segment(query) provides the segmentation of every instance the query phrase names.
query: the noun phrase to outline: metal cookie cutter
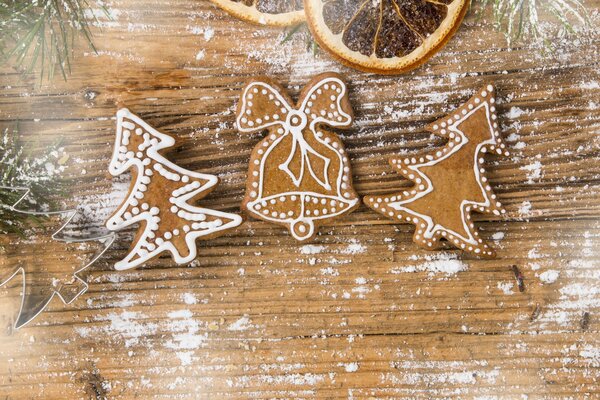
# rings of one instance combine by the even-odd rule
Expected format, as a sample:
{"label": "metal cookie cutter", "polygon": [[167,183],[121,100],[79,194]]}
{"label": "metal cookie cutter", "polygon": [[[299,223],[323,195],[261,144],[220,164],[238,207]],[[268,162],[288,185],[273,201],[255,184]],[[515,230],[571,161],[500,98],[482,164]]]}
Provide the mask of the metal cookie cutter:
{"label": "metal cookie cutter", "polygon": [[17,274],[21,274],[23,283],[20,308],[14,326],[16,330],[29,323],[46,308],[55,294],[66,304],[70,304],[87,290],[89,285],[77,275],[93,264],[105,253],[115,240],[116,234],[112,232],[100,233],[96,235],[82,236],[73,236],[65,233],[67,227],[79,211],[72,209],[44,212],[22,209],[18,206],[30,195],[30,189],[26,187],[0,186],[0,190],[23,192],[22,196],[11,206],[3,206],[15,212],[36,216],[64,216],[65,222],[51,236],[52,240],[65,243],[81,243],[93,241],[99,241],[103,245],[86,263],[70,272],[62,273],[72,277],[71,281],[65,282],[54,278],[39,285],[32,283],[38,283],[32,273],[27,271],[27,265],[20,265],[14,269],[5,280],[0,281],[0,287],[12,280]]}

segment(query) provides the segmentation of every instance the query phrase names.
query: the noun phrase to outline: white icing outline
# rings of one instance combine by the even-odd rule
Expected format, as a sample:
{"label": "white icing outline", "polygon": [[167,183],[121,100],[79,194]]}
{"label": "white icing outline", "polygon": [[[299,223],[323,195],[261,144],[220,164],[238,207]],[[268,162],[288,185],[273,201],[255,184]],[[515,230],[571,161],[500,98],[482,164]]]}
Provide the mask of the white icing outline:
{"label": "white icing outline", "polygon": [[[114,176],[118,176],[130,168],[135,166],[138,170],[136,182],[128,196],[114,215],[110,217],[106,223],[107,229],[115,231],[136,223],[145,222],[143,234],[137,241],[135,246],[124,259],[115,264],[115,269],[122,270],[133,268],[142,264],[164,251],[169,251],[177,264],[185,264],[195,259],[197,255],[196,239],[211,234],[238,226],[242,223],[242,219],[239,215],[193,206],[187,203],[189,199],[211,188],[217,184],[219,179],[215,176],[187,170],[170,161],[158,153],[159,150],[173,146],[175,142],[174,138],[158,131],[124,107],[117,112],[117,128],[115,144],[112,158],[109,167],[109,172]],[[132,120],[154,138],[159,139],[158,143],[149,145],[145,150],[146,156],[157,164],[189,178],[189,182],[182,182],[182,188],[200,179],[207,182],[179,197],[168,193],[175,201],[171,203],[181,210],[195,214],[203,214],[230,220],[229,222],[203,229],[191,229],[185,233],[185,241],[189,250],[189,255],[185,257],[181,256],[177,249],[170,240],[165,240],[153,250],[145,252],[139,252],[147,243],[148,237],[151,233],[150,226],[153,222],[154,215],[150,214],[151,209],[142,211],[128,219],[124,218],[124,214],[128,212],[136,193],[140,192],[140,185],[145,186],[142,182],[144,176],[145,166],[142,159],[136,156],[129,158],[124,162],[119,160],[120,148],[123,144],[123,135],[124,125],[129,124],[124,118]],[[173,212],[170,210],[159,210],[159,212]],[[164,174],[173,174],[168,171]]]}
{"label": "white icing outline", "polygon": [[[402,200],[386,203],[386,207],[405,213],[426,223],[422,233],[424,239],[429,239],[429,247],[431,245],[433,237],[440,232],[442,237],[453,236],[472,246],[476,254],[481,252],[480,246],[486,247],[478,237],[477,231],[472,228],[469,213],[472,207],[481,210],[495,205],[489,197],[494,195],[488,185],[484,185],[481,175],[479,162],[480,154],[490,148],[495,148],[497,144],[501,144],[500,139],[495,137],[495,114],[493,108],[494,89],[492,85],[488,86],[453,113],[454,117],[448,115],[443,121],[452,119],[454,122],[445,128],[460,137],[460,143],[455,144],[445,155],[428,158],[429,162],[418,162],[413,158],[411,164],[402,166],[418,175],[413,180],[421,179],[426,187],[414,195]],[[419,169],[434,165],[448,158],[461,149],[469,140],[466,135],[457,127],[483,107],[485,108],[487,124],[490,138],[478,144],[474,153],[473,167],[477,183],[485,200],[484,202],[479,202],[464,200],[461,204],[461,217],[464,229],[468,234],[468,238],[439,224],[435,224],[430,216],[419,213],[410,208],[404,206],[432,192],[434,188],[428,176]],[[387,215],[384,211],[379,210],[381,197],[371,196],[375,209]],[[443,136],[449,136],[445,129],[438,129],[438,123],[433,128],[434,132]],[[462,110],[467,108],[471,111],[463,111],[461,116],[459,116]],[[419,222],[411,221],[419,228]],[[450,141],[456,141],[451,136]],[[458,247],[465,249],[464,245]],[[497,208],[501,205],[496,203]],[[503,152],[498,149],[499,154]]]}
{"label": "white icing outline", "polygon": [[[336,127],[351,125],[353,119],[349,114],[345,113],[341,104],[347,92],[346,84],[338,77],[326,77],[313,85],[305,95],[301,104],[297,109],[292,107],[279,90],[265,82],[259,81],[252,82],[246,86],[241,97],[241,106],[236,119],[239,132],[252,132],[279,125],[284,129],[284,133],[279,135],[264,152],[261,156],[259,170],[258,192],[256,198],[247,203],[247,209],[264,219],[275,222],[289,224],[292,236],[298,240],[304,240],[310,237],[314,231],[314,225],[313,220],[332,218],[344,213],[358,203],[359,199],[347,199],[341,196],[328,196],[314,192],[287,192],[262,198],[265,161],[270,153],[284,137],[291,133],[294,139],[290,155],[286,161],[278,167],[283,170],[291,177],[295,185],[299,187],[304,175],[304,162],[305,154],[314,150],[303,137],[303,131],[307,125],[315,140],[333,151],[337,156],[341,166],[336,183],[337,193],[342,193],[342,177],[347,174],[343,168],[349,164],[344,162],[339,150],[335,148],[317,135],[316,125],[320,123]],[[254,88],[265,89],[277,99],[288,112],[285,120],[281,119],[249,127],[242,120],[252,108],[247,105],[248,92]],[[254,210],[254,206],[260,202],[288,195],[299,195],[302,206],[300,217],[283,219],[258,213]],[[327,84],[339,85],[340,92],[336,94],[335,110],[344,121],[335,121],[319,115],[315,118],[305,111],[312,96]],[[304,200],[306,196],[325,198],[330,198],[348,206],[334,213],[309,217],[305,215]],[[301,164],[302,168],[298,178],[288,167],[295,153],[296,142],[301,148],[302,160]],[[325,160],[325,182],[319,179],[314,172],[310,163],[310,159],[307,157],[310,175],[322,186],[327,190],[331,190],[327,170],[331,160],[315,152]],[[306,115],[306,122],[297,127],[289,125],[289,115],[299,113]],[[310,227],[306,235],[298,236],[291,227],[298,222],[304,222]]]}
{"label": "white icing outline", "polygon": [[[482,184],[477,160],[482,147],[495,143],[495,139],[493,135],[493,131],[489,110],[489,106],[487,102],[483,102],[447,129],[449,129],[461,137],[461,142],[445,155],[427,163],[411,165],[407,166],[407,168],[417,173],[426,183],[426,190],[421,192],[407,200],[389,203],[388,206],[393,208],[398,211],[402,211],[422,219],[428,224],[422,236],[429,239],[433,238],[434,234],[439,231],[445,231],[454,235],[467,243],[474,245],[479,245],[478,241],[473,235],[466,219],[465,210],[466,206],[471,205],[486,207],[490,206],[491,202]],[[470,236],[465,237],[454,231],[446,228],[439,224],[434,224],[432,218],[427,215],[418,213],[411,209],[403,206],[425,196],[434,190],[433,186],[428,176],[423,173],[420,168],[434,165],[448,158],[461,149],[469,141],[465,134],[456,127],[462,123],[484,106],[491,135],[491,139],[481,142],[477,147],[475,152],[474,169],[477,182],[486,201],[481,203],[464,200],[461,204],[461,214],[463,226]]]}
{"label": "white icing outline", "polygon": [[[338,152],[318,137],[315,128],[316,124],[323,123],[332,126],[348,126],[352,121],[350,115],[344,112],[341,102],[346,93],[346,86],[339,78],[327,77],[314,85],[305,96],[302,103],[298,109],[294,109],[277,89],[264,82],[252,82],[247,86],[242,95],[242,106],[237,118],[238,129],[242,132],[251,132],[264,129],[279,124],[284,130],[283,137],[291,133],[293,137],[292,146],[289,157],[278,167],[289,175],[296,186],[300,186],[304,173],[305,159],[311,176],[327,190],[331,190],[327,171],[331,160],[321,155],[312,148],[303,137],[303,131],[307,125],[317,141],[330,148],[338,155]],[[248,128],[246,128],[242,120],[249,108],[247,104],[247,97],[248,91],[256,87],[268,90],[271,95],[272,93],[287,111],[286,121],[282,119]],[[336,95],[335,110],[346,122],[335,121],[319,116],[314,119],[304,111],[312,95],[323,86],[330,83],[337,84],[342,91]],[[308,153],[321,158],[324,162],[323,181],[314,172]],[[300,146],[301,158],[301,168],[298,176],[288,168],[296,152],[296,146]],[[306,118],[301,118],[303,123],[297,126],[293,126],[289,123],[290,115],[296,115],[301,113]]]}

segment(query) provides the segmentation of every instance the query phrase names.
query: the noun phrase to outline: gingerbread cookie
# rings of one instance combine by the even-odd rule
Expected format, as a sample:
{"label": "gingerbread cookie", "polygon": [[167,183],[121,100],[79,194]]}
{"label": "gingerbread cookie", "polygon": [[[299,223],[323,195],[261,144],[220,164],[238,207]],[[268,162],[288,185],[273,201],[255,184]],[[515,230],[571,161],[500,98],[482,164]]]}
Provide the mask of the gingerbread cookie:
{"label": "gingerbread cookie", "polygon": [[489,213],[500,215],[506,213],[493,191],[485,175],[483,154],[490,153],[509,155],[499,135],[495,104],[494,88],[489,84],[478,92],[465,104],[448,116],[430,125],[427,129],[433,133],[448,140],[444,147],[431,153],[413,157],[400,158],[394,157],[390,159],[391,165],[402,175],[413,182],[413,187],[396,194],[384,196],[368,196],[363,200],[370,208],[394,220],[412,223],[417,227],[413,237],[414,242],[427,249],[438,248],[442,239],[449,241],[460,249],[486,257],[492,257],[496,254],[479,236],[471,217],[472,212]]}
{"label": "gingerbread cookie", "polygon": [[123,260],[116,263],[114,268],[121,270],[132,268],[145,262],[165,251],[170,252],[175,262],[179,264],[191,262],[197,255],[196,239],[200,237],[206,239],[222,235],[224,231],[239,226],[243,220],[238,215],[192,206],[193,202],[206,196],[218,183],[217,176],[189,171],[171,162],[161,155],[159,152],[176,144],[173,138],[154,129],[142,120],[125,109],[120,109],[117,114],[117,131],[114,152],[108,171],[115,177],[133,167],[132,181],[128,195],[120,207],[108,220],[106,225],[109,230],[119,230],[133,224],[140,224],[129,253]]}
{"label": "gingerbread cookie", "polygon": [[347,128],[352,124],[353,118],[346,86],[337,73],[325,73],[314,78],[304,87],[296,106],[281,86],[267,78],[254,79],[245,86],[237,108],[237,125],[240,132],[268,131],[266,137],[255,146],[250,161],[246,193],[242,206],[253,216],[268,221],[287,226],[294,238],[303,241],[315,236],[318,225],[355,209],[359,204],[358,198],[352,186],[352,177],[348,156],[341,141],[336,134],[330,131],[328,127]]}

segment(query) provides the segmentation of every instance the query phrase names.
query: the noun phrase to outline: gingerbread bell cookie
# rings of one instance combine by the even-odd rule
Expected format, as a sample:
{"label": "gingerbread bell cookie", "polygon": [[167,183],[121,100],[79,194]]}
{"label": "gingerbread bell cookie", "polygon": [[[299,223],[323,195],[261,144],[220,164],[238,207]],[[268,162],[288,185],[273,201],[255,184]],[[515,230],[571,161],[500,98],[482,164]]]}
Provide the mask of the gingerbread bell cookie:
{"label": "gingerbread bell cookie", "polygon": [[140,224],[127,257],[115,264],[115,269],[122,270],[135,267],[166,251],[170,252],[175,262],[181,264],[191,262],[197,256],[196,239],[201,237],[206,239],[221,235],[225,231],[241,224],[242,220],[238,215],[192,206],[194,202],[206,196],[218,183],[218,178],[213,175],[198,173],[184,169],[166,159],[160,152],[174,145],[176,141],[171,137],[156,130],[126,109],[120,109],[117,114],[117,132],[113,156],[108,170],[113,176],[117,176],[132,168],[132,179],[128,195],[122,204],[108,220],[106,225],[109,230],[119,230],[133,224]]}
{"label": "gingerbread bell cookie", "polygon": [[340,138],[328,128],[348,128],[352,123],[353,117],[345,84],[337,74],[325,73],[314,78],[304,87],[296,106],[281,86],[267,78],[254,79],[245,86],[238,105],[237,114],[237,125],[240,132],[267,131],[267,135],[254,148],[250,161],[246,193],[242,207],[253,216],[268,221],[286,226],[297,240],[306,240],[314,236],[319,225],[355,209],[359,204],[358,198],[352,186],[352,176],[348,157]]}
{"label": "gingerbread bell cookie", "polygon": [[427,249],[434,249],[440,246],[440,240],[445,239],[464,251],[491,258],[496,254],[479,236],[471,217],[472,212],[489,213],[500,215],[506,213],[489,184],[484,167],[483,154],[490,153],[509,155],[499,135],[495,104],[494,88],[489,85],[479,91],[466,103],[445,118],[437,121],[427,128],[431,132],[448,140],[444,147],[431,153],[418,156],[402,158],[394,157],[390,159],[391,165],[402,175],[413,182],[413,186],[399,193],[385,196],[368,196],[363,200],[370,208],[394,220],[412,223],[417,227],[413,237],[414,242]]}

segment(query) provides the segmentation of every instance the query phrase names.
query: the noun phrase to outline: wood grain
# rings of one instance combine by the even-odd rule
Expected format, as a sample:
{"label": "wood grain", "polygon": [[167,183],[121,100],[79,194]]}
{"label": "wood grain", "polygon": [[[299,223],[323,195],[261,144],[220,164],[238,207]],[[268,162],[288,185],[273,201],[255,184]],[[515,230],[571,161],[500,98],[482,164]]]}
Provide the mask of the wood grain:
{"label": "wood grain", "polygon": [[[19,122],[22,140],[39,149],[61,138],[69,159],[65,178],[72,189],[66,205],[79,204],[88,216],[75,228],[83,230],[99,226],[119,202],[127,182],[112,180],[106,170],[112,147],[116,110],[124,105],[154,126],[178,138],[179,145],[167,155],[185,168],[219,175],[222,183],[201,204],[230,212],[239,212],[250,151],[261,135],[240,135],[234,128],[234,107],[246,79],[257,74],[276,78],[296,96],[313,74],[333,70],[346,76],[356,117],[355,128],[341,134],[352,160],[356,191],[361,195],[391,192],[408,184],[387,165],[389,155],[413,153],[442,144],[422,128],[461,104],[484,82],[492,82],[498,90],[501,131],[511,150],[511,157],[489,157],[491,184],[508,210],[506,218],[477,217],[482,234],[499,251],[497,260],[479,260],[450,249],[432,254],[411,243],[412,226],[392,224],[364,207],[322,229],[310,246],[296,243],[283,228],[250,219],[226,236],[201,243],[197,260],[190,266],[176,266],[166,255],[137,270],[114,272],[113,264],[126,254],[133,231],[123,233],[106,255],[83,275],[91,288],[70,306],[55,299],[46,312],[20,331],[11,329],[20,299],[20,281],[0,289],[0,399],[254,398],[446,398],[539,399],[600,397],[600,63],[599,0],[586,1],[594,27],[581,40],[557,39],[558,51],[549,54],[528,43],[509,48],[501,35],[471,15],[448,46],[421,69],[396,77],[368,75],[341,66],[322,53],[311,55],[301,32],[284,44],[282,29],[258,27],[238,21],[203,0],[114,0],[107,3],[113,19],[102,18],[94,30],[97,55],[80,43],[75,52],[76,61],[68,81],[40,82],[36,74],[24,75],[6,65],[0,67],[0,128]],[[34,251],[40,261],[51,259],[51,247],[35,247],[17,238],[2,238],[23,251]],[[519,289],[513,266],[523,275],[523,292]]]}

